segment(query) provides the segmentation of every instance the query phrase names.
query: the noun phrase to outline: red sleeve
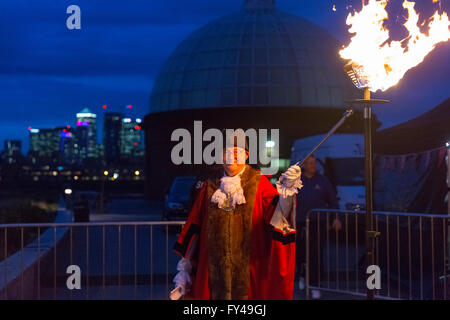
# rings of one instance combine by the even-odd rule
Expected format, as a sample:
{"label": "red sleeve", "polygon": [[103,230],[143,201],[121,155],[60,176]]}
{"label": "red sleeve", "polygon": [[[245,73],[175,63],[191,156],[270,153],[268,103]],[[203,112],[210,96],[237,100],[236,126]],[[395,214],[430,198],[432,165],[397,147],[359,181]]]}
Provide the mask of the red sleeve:
{"label": "red sleeve", "polygon": [[276,207],[278,203],[278,199],[279,195],[276,189],[270,182],[266,176],[261,175],[260,181],[260,185],[262,197],[263,207],[263,216],[265,224],[270,224],[271,219]]}
{"label": "red sleeve", "polygon": [[[293,294],[295,271],[295,244],[296,230],[285,234],[279,230],[272,228],[271,235],[271,243],[268,279],[268,294],[267,299],[278,299],[289,300],[293,298]],[[265,176],[261,176],[261,187],[263,206],[264,221],[269,225],[279,200],[279,195],[276,189]]]}
{"label": "red sleeve", "polygon": [[269,265],[270,267],[268,278],[269,278],[269,294],[268,299],[285,300],[292,300],[294,287],[295,275],[295,232],[294,232],[288,236],[281,239],[272,239],[271,252]]}
{"label": "red sleeve", "polygon": [[193,206],[186,222],[182,230],[178,239],[173,248],[175,252],[179,254],[185,258],[195,237],[198,237],[201,229],[202,216],[204,200],[207,192],[207,183],[205,182],[202,187],[197,197]]}

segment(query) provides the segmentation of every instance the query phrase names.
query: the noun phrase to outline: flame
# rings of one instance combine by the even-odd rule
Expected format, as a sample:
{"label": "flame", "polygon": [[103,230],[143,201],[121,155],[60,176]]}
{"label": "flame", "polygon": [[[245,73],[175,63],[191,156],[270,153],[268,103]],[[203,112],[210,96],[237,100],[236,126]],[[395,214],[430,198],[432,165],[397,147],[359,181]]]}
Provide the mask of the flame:
{"label": "flame", "polygon": [[450,37],[448,14],[444,11],[440,16],[437,10],[429,20],[428,33],[422,33],[419,29],[419,14],[414,10],[415,3],[407,0],[403,1],[403,7],[408,11],[408,18],[404,25],[410,34],[405,39],[398,41],[388,41],[390,37],[389,30],[383,26],[384,21],[388,19],[388,14],[385,8],[389,0],[369,0],[368,4],[364,6],[361,11],[348,15],[346,22],[350,27],[348,32],[356,34],[351,38],[350,44],[339,52],[341,57],[350,61],[359,74],[359,77],[366,81],[369,89],[373,92],[380,90],[384,91],[398,83],[403,77],[407,71],[421,63],[424,59],[435,47],[438,43],[447,41]]}

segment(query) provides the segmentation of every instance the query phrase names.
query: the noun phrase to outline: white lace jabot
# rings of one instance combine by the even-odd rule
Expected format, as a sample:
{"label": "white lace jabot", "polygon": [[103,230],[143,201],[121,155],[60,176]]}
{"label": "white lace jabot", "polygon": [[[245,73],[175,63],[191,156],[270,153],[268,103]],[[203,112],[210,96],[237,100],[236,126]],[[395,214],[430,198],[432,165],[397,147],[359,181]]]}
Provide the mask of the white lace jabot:
{"label": "white lace jabot", "polygon": [[244,169],[239,173],[232,177],[225,174],[221,179],[221,183],[219,188],[214,193],[211,198],[211,202],[218,204],[218,207],[224,209],[224,204],[227,198],[227,197],[231,197],[231,203],[233,210],[236,205],[246,203],[246,201],[241,184],[241,177],[245,170],[245,166]]}

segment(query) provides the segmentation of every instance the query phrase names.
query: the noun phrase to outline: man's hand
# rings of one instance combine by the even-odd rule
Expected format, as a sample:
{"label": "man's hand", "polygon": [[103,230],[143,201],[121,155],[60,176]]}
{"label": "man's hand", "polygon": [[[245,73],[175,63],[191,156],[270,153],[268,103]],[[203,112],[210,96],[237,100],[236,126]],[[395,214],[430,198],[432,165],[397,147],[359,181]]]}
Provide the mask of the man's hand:
{"label": "man's hand", "polygon": [[298,192],[298,189],[302,188],[301,175],[301,168],[296,165],[292,165],[287,171],[282,174],[276,184],[278,192],[279,192],[280,196],[285,197],[292,196]]}
{"label": "man's hand", "polygon": [[280,178],[280,182],[285,186],[289,188],[294,186],[296,182],[296,181],[300,180],[301,174],[301,169],[300,167],[296,165],[291,165],[293,166],[289,167],[287,171],[282,174]]}
{"label": "man's hand", "polygon": [[336,232],[340,231],[342,229],[342,225],[341,221],[337,218],[333,220],[332,227],[335,231]]}

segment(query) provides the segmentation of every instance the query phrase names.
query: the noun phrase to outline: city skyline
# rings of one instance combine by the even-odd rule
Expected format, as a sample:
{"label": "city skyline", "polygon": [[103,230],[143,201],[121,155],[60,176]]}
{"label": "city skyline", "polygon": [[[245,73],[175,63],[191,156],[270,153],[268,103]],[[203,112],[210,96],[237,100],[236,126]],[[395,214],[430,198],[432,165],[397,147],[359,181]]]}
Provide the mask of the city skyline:
{"label": "city skyline", "polygon": [[[10,158],[13,148],[16,155],[18,149],[20,153],[16,156],[28,155],[39,152],[43,143],[47,145],[47,140],[54,140],[53,152],[67,153],[66,148],[67,140],[72,145],[72,140],[80,134],[80,129],[86,129],[86,146],[82,145],[78,146],[79,142],[75,142],[75,146],[70,146],[70,148],[75,148],[77,153],[85,153],[83,158],[103,158],[110,161],[119,159],[124,156],[132,157],[134,154],[133,150],[137,148],[142,150],[142,133],[139,134],[140,138],[136,139],[131,136],[136,135],[130,131],[141,130],[142,118],[132,118],[129,113],[109,111],[107,106],[104,104],[101,118],[95,113],[88,108],[84,108],[74,115],[76,120],[66,125],[55,125],[48,128],[39,127],[28,127],[29,138],[26,142],[25,147],[22,141],[14,138],[3,140],[4,147],[0,153]],[[118,149],[112,157],[107,155],[104,145],[109,143],[110,139],[117,140]],[[116,117],[121,125],[109,128],[109,119],[111,116]],[[128,105],[124,108],[131,111],[132,105]],[[38,136],[43,134],[48,136],[44,138]],[[98,126],[99,119],[103,126]],[[125,146],[128,142],[132,146]],[[48,157],[52,157],[49,153]]]}
{"label": "city skyline", "polygon": [[[26,154],[29,152],[30,146],[28,135],[32,130],[52,130],[61,128],[65,128],[70,129],[77,126],[77,121],[72,120],[70,123],[62,124],[62,123],[45,126],[29,126],[23,130],[26,132],[27,138],[26,136],[25,141],[16,137],[7,137],[0,142],[4,145],[8,141],[21,141],[21,146],[22,154]],[[104,125],[105,117],[106,114],[122,114],[124,118],[133,118],[138,119],[142,121],[142,117],[136,116],[131,114],[132,106],[128,105],[121,107],[117,107],[115,108],[104,105],[99,107],[101,111],[95,114],[98,116],[98,121]],[[102,144],[103,140],[104,130],[103,126],[96,127],[97,137],[96,142]],[[82,108],[78,111],[80,112],[85,109],[92,110],[89,108]],[[6,150],[2,149],[0,153]],[[96,113],[93,110],[92,113]]]}
{"label": "city skyline", "polygon": [[[162,2],[135,1],[133,7],[107,2],[94,4],[82,0],[77,2],[82,12],[82,29],[69,31],[65,25],[67,2],[57,3],[45,0],[37,1],[2,1],[0,8],[6,17],[0,23],[1,50],[0,99],[4,113],[0,123],[0,141],[15,139],[22,141],[22,149],[27,150],[27,127],[46,127],[62,125],[69,122],[72,114],[86,106],[96,111],[101,110],[103,105],[125,106],[131,104],[135,113],[142,117],[149,112],[148,99],[157,73],[170,53],[186,36],[199,27],[225,14],[237,11],[242,7],[243,0],[212,3],[204,0],[194,0],[186,7],[185,2],[173,0]],[[385,128],[418,116],[435,107],[448,97],[450,65],[447,60],[449,43],[438,46],[421,65],[407,73],[399,85],[385,92],[373,95],[391,100],[391,104],[375,108],[375,112]],[[360,8],[361,0],[312,2],[287,0],[276,0],[277,7],[281,10],[305,18],[323,27],[345,45],[349,40],[345,18],[352,8]],[[430,0],[417,3],[417,10],[426,18],[440,5]],[[388,8],[397,23],[402,23],[401,1],[391,1]],[[442,10],[448,11],[449,3],[440,3]],[[401,27],[393,36],[401,38]],[[337,11],[331,10],[334,4]]]}

